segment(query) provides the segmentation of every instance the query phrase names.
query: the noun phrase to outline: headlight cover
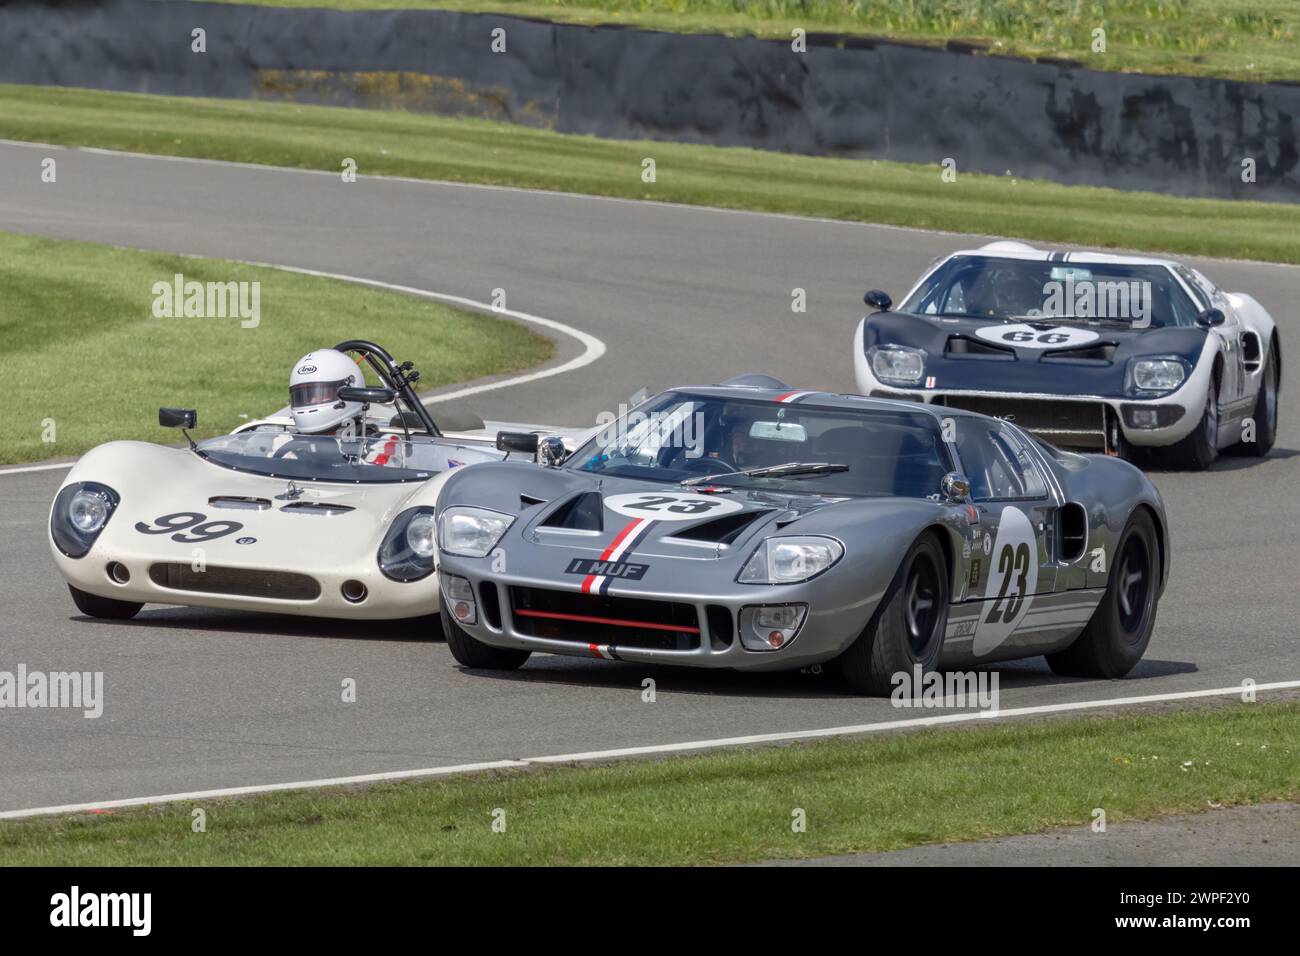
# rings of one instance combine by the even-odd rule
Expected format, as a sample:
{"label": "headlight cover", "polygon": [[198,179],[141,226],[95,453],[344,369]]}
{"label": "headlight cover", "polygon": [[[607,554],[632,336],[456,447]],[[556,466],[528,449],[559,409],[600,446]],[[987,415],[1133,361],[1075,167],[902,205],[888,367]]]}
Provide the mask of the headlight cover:
{"label": "headlight cover", "polygon": [[468,506],[453,506],[443,510],[438,516],[438,541],[441,549],[450,554],[469,557],[485,557],[496,545],[504,535],[514,520],[512,516],[487,509]]}
{"label": "headlight cover", "polygon": [[426,577],[434,571],[435,510],[427,505],[404,510],[393,521],[380,547],[377,558],[381,572],[389,579],[402,582],[416,581]]}
{"label": "headlight cover", "polygon": [[1153,393],[1166,393],[1174,391],[1183,384],[1187,375],[1187,368],[1185,363],[1177,357],[1140,358],[1134,360],[1130,368],[1130,381],[1131,391]]}
{"label": "headlight cover", "polygon": [[921,382],[924,373],[925,355],[923,350],[900,346],[877,346],[868,350],[868,356],[874,376],[883,383],[897,385],[915,385]]}
{"label": "headlight cover", "polygon": [[785,584],[806,581],[822,573],[836,563],[844,554],[843,545],[836,539],[825,536],[778,536],[765,539],[751,556],[737,578],[738,583],[751,584]]}
{"label": "headlight cover", "polygon": [[103,484],[88,481],[69,484],[57,494],[51,513],[50,532],[56,547],[67,557],[81,558],[90,550],[120,502],[120,497],[115,490]]}

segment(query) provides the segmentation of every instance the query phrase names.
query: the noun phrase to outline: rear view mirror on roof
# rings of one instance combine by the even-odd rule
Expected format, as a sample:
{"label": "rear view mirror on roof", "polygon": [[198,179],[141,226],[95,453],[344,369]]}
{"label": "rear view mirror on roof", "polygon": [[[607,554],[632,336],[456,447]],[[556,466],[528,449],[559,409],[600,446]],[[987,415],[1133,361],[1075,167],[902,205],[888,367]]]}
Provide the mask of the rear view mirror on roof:
{"label": "rear view mirror on roof", "polygon": [[807,442],[807,429],[801,424],[773,421],[755,421],[750,428],[749,434],[751,438],[769,440],[796,442]]}

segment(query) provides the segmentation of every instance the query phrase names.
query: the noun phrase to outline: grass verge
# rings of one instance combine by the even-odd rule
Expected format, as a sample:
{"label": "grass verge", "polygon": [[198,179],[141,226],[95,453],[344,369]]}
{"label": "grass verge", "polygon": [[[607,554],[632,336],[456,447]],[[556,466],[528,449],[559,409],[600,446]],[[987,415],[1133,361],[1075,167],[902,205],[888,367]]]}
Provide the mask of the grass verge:
{"label": "grass verge", "polygon": [[[457,119],[393,111],[353,110],[279,103],[164,97],[59,88],[0,86],[0,138],[338,171],[345,157],[357,160],[358,172],[524,187],[822,217],[1104,247],[1129,248],[1300,263],[1300,208],[1289,204],[1190,199],[958,172],[956,182],[943,183],[938,166],[800,156],[752,150],[654,142],[601,140],[476,119]],[[642,159],[656,159],[657,182],[642,182]],[[31,176],[40,174],[34,155]]]}
{"label": "grass verge", "polygon": [[[292,363],[306,352],[350,338],[371,338],[421,369],[421,383],[430,387],[528,367],[551,356],[551,342],[521,326],[490,316],[461,311],[423,299],[364,288],[352,284],[222,261],[119,249],[102,245],[0,233],[0,339],[4,340],[0,379],[14,386],[0,424],[0,464],[77,455],[107,440],[129,438],[172,443],[179,435],[157,426],[156,409],[163,404],[198,408],[201,434],[215,434],[284,406]],[[256,327],[242,328],[240,318],[155,318],[153,283],[170,282],[178,272],[187,280],[260,283],[260,322]]]}
{"label": "grass verge", "polygon": [[[1297,45],[1300,4],[1292,0],[936,0],[601,0],[258,0],[261,5],[352,9],[431,8],[500,13],[587,24],[611,23],[686,33],[704,32],[789,38],[793,29],[863,35],[934,44],[956,39],[982,45],[988,52],[1033,58],[1046,56],[1069,59],[1094,69],[1215,76],[1251,80],[1300,79],[1300,56]],[[1094,50],[1094,29],[1105,29],[1105,50]]]}
{"label": "grass verge", "polygon": [[[939,841],[965,840],[1089,823],[1094,808],[1104,808],[1109,822],[1230,805],[1296,798],[1300,793],[1299,702],[1240,704],[1159,715],[1129,715],[936,731],[584,767],[501,773],[347,790],[292,792],[205,803],[206,833],[192,832],[194,804],[0,823],[0,861],[16,865],[477,864],[706,864],[890,850]],[[792,830],[795,809],[806,812],[806,833]],[[504,810],[505,832],[493,832],[494,812]]]}

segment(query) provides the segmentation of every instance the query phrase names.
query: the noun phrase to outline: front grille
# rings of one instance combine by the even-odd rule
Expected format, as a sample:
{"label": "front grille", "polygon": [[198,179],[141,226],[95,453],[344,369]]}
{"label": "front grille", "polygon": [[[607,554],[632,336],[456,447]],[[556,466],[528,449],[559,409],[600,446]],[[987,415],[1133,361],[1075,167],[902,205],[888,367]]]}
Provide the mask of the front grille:
{"label": "front grille", "polygon": [[601,644],[659,650],[692,650],[700,647],[700,628],[695,608],[688,604],[512,586],[509,590],[514,627],[520,634],[582,644]]}
{"label": "front grille", "polygon": [[1057,399],[1051,400],[1020,399],[1012,397],[947,395],[936,400],[936,404],[967,410],[1012,421],[1018,426],[1041,436],[1049,442],[1060,447],[1105,450],[1106,407],[1103,403]]}
{"label": "front grille", "polygon": [[149,567],[150,578],[157,586],[172,590],[231,595],[289,601],[304,601],[317,599],[321,593],[320,584],[310,576],[288,572],[208,566],[203,571],[196,571],[190,563],[155,563]]}

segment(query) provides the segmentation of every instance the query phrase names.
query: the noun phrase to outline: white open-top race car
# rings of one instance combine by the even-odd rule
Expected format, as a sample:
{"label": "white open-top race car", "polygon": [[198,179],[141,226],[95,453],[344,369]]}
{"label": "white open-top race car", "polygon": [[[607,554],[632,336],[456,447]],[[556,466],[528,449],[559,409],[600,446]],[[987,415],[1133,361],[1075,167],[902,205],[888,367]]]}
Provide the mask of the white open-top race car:
{"label": "white open-top race car", "polygon": [[[146,603],[261,611],[334,618],[399,619],[437,613],[440,593],[434,579],[434,503],[444,479],[460,464],[506,459],[511,453],[495,446],[496,430],[476,421],[466,431],[442,432],[413,391],[419,373],[371,342],[351,340],[303,357],[291,377],[291,405],[272,416],[245,424],[230,434],[170,447],[138,441],[115,441],[91,449],[69,472],[54,501],[49,518],[50,549],[80,611],[93,617],[129,619]],[[159,423],[184,430],[197,425],[195,410],[162,408]],[[367,387],[360,365],[364,360],[382,384]],[[561,434],[565,431],[512,424],[510,429]]]}

